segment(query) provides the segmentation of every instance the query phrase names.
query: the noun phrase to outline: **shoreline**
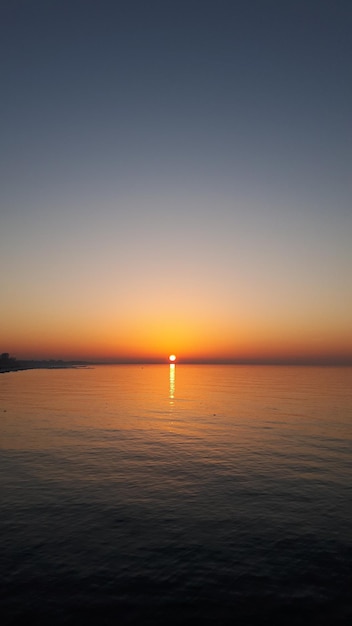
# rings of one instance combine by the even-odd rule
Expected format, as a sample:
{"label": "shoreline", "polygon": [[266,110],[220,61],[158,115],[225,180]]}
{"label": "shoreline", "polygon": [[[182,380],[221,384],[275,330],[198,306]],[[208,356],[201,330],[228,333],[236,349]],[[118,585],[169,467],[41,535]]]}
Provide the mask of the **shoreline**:
{"label": "shoreline", "polygon": [[3,368],[0,369],[0,374],[15,372],[30,370],[37,369],[69,369],[84,368],[89,366],[91,364],[85,363],[72,363],[54,364],[46,363],[48,364],[43,363],[43,364],[39,363],[35,364],[28,364],[18,365],[13,367]]}

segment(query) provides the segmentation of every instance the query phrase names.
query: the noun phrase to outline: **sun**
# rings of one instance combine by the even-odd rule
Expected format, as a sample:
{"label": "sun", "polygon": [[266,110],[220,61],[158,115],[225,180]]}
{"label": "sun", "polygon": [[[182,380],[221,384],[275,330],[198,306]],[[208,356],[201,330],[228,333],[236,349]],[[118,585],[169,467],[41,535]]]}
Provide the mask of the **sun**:
{"label": "sun", "polygon": [[169,356],[169,361],[171,362],[175,362],[176,358],[176,355],[172,354]]}

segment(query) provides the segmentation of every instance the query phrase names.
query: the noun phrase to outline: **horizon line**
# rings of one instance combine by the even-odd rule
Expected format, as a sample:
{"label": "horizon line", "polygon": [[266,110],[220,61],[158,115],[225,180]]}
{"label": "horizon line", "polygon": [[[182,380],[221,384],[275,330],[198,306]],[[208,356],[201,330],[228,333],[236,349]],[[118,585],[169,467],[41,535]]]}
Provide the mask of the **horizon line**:
{"label": "horizon line", "polygon": [[[263,365],[312,366],[352,366],[352,357],[324,357],[320,358],[316,357],[268,358],[236,359],[180,358],[171,364],[177,365],[252,365]],[[55,358],[51,357],[43,358],[21,358],[14,357],[18,363],[44,362],[51,363],[66,363],[88,365],[161,365],[163,364],[170,365],[168,358],[133,358],[111,359],[105,359]]]}

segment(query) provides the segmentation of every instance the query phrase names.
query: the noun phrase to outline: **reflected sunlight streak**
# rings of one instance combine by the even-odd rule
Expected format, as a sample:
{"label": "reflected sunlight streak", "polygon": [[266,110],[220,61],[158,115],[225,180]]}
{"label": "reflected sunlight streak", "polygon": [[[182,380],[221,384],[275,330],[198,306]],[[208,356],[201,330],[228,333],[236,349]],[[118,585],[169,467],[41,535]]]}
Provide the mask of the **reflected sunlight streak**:
{"label": "reflected sunlight streak", "polygon": [[169,394],[170,404],[173,404],[173,402],[175,395],[175,364],[171,363],[169,367]]}

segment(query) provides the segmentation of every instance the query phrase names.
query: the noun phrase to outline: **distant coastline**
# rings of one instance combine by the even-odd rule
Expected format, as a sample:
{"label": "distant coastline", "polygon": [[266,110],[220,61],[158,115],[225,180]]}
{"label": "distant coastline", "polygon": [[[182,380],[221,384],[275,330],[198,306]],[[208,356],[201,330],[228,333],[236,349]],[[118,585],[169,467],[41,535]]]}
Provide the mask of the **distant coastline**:
{"label": "distant coastline", "polygon": [[7,353],[2,353],[0,356],[0,374],[5,373],[35,369],[62,369],[84,367],[90,365],[90,363],[82,361],[67,361],[51,359],[49,360],[17,360],[17,358],[11,356]]}

